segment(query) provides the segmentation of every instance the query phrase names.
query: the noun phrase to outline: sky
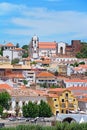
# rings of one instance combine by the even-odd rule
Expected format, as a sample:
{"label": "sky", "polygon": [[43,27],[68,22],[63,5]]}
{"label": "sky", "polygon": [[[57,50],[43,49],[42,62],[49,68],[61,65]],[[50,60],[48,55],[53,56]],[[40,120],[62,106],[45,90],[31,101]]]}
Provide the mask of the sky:
{"label": "sky", "polygon": [[0,44],[5,44],[9,42],[12,42],[15,46],[18,42],[20,46],[22,46],[30,43],[31,39],[34,35],[37,35],[39,37],[39,41],[48,42],[52,42],[54,41],[59,42],[61,41],[71,44],[71,40],[77,40],[86,41],[87,43],[87,0],[0,0]]}

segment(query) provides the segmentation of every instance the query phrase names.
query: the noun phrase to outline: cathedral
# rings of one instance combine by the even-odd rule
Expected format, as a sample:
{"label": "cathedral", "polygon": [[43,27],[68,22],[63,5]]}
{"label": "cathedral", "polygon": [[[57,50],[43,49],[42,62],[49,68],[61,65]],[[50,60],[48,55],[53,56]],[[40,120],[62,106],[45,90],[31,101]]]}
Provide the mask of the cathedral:
{"label": "cathedral", "polygon": [[32,59],[37,59],[41,57],[47,56],[47,57],[62,56],[62,57],[65,56],[69,57],[71,56],[75,56],[77,52],[78,52],[82,49],[81,48],[80,40],[73,40],[71,41],[71,45],[66,44],[68,43],[62,42],[40,42],[38,37],[36,36],[37,35],[33,36],[29,44],[29,53],[30,57],[34,58]]}

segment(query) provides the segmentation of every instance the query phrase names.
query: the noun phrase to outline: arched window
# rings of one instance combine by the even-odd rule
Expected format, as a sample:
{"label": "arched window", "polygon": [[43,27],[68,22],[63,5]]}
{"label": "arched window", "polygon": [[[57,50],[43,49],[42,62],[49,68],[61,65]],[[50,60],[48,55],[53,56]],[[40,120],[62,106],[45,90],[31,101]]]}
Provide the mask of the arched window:
{"label": "arched window", "polygon": [[63,47],[61,47],[60,49],[60,53],[62,56],[63,52]]}

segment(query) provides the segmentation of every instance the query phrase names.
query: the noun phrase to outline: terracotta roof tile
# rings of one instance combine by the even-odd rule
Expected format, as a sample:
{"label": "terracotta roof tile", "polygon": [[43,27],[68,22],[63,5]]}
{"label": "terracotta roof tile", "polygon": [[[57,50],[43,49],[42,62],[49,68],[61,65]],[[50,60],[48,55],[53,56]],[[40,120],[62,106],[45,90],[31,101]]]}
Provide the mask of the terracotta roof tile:
{"label": "terracotta roof tile", "polygon": [[86,82],[87,84],[87,79],[81,79],[77,78],[79,79],[73,78],[75,79],[65,79],[65,82]]}
{"label": "terracotta roof tile", "polygon": [[13,43],[10,42],[5,45],[6,46],[10,47],[11,45],[11,47],[14,46]]}
{"label": "terracotta roof tile", "polygon": [[14,89],[12,87],[7,84],[0,84],[0,89],[10,90]]}
{"label": "terracotta roof tile", "polygon": [[82,85],[82,87],[78,86],[76,87],[68,87],[69,90],[87,90],[87,87],[83,87]]}
{"label": "terracotta roof tile", "polygon": [[62,92],[66,89],[62,88],[52,88],[48,89],[48,92]]}
{"label": "terracotta roof tile", "polygon": [[87,98],[82,98],[77,101],[83,102],[86,102],[87,104]]}
{"label": "terracotta roof tile", "polygon": [[58,95],[56,94],[49,94],[46,96],[54,98],[58,98]]}
{"label": "terracotta roof tile", "polygon": [[51,77],[49,78],[54,77],[55,77],[53,74],[47,71],[42,71],[44,72],[40,72],[37,76],[38,77]]}
{"label": "terracotta roof tile", "polygon": [[8,74],[7,76],[10,78],[24,78],[23,74],[21,73],[16,73],[18,74],[15,73],[13,74]]}
{"label": "terracotta roof tile", "polygon": [[56,43],[54,42],[39,42],[39,48],[42,49],[40,48],[47,49],[45,48],[50,49],[55,49],[56,47]]}
{"label": "terracotta roof tile", "polygon": [[[42,92],[31,89],[27,88],[22,88],[23,86],[19,88],[17,88],[12,90],[11,93],[12,96],[17,96],[15,97],[19,96],[18,97],[22,96],[26,96],[24,97],[29,96],[42,96],[46,95]],[[42,93],[43,93],[43,94],[42,95]]]}

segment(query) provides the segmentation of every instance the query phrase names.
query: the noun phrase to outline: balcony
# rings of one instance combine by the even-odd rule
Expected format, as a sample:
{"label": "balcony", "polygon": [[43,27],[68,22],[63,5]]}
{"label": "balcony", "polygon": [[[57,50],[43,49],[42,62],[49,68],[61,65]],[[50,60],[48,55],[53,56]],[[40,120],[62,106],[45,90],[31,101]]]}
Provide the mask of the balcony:
{"label": "balcony", "polygon": [[68,106],[69,108],[73,108],[74,110],[74,106],[73,103],[69,103]]}
{"label": "balcony", "polygon": [[65,108],[66,106],[66,104],[65,103],[61,103],[60,107]]}

